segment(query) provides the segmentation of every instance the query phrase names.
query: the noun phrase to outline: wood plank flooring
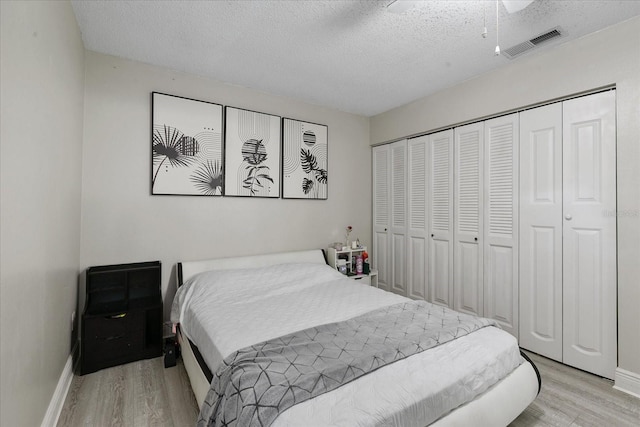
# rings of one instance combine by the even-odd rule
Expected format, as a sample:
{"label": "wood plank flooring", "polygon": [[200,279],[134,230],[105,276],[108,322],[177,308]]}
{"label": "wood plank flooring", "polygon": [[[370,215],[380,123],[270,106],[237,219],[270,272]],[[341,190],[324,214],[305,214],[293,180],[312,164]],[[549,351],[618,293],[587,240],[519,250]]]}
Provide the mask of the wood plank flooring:
{"label": "wood plank flooring", "polygon": [[198,408],[185,369],[180,359],[176,367],[164,369],[164,361],[162,357],[130,363],[82,376],[74,376],[57,425],[61,427],[86,426],[98,426],[102,427],[113,426],[154,426],[173,427],[194,426],[198,415]]}
{"label": "wood plank flooring", "polygon": [[610,426],[623,427],[640,426],[640,399],[614,389],[611,381],[562,364],[530,352],[526,352],[538,368],[542,378],[542,389],[536,400],[510,425],[514,427],[541,426],[581,426],[606,427]]}
{"label": "wood plank flooring", "polygon": [[[178,427],[195,425],[198,413],[197,405],[189,385],[189,381],[181,361],[176,367],[164,369],[162,357],[106,369],[89,375],[74,377],[58,423],[58,427],[93,426],[131,426],[136,427],[149,426]],[[640,399],[613,389],[610,381],[558,363],[535,354],[528,353],[540,371],[543,381],[542,391],[535,401],[512,423],[511,427],[548,426],[636,427],[640,425]]]}

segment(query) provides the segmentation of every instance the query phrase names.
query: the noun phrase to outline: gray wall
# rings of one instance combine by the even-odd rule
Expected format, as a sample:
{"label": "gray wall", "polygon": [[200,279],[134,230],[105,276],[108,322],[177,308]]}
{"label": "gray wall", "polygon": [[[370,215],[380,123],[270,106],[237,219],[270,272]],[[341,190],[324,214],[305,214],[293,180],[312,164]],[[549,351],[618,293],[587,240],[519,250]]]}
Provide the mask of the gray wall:
{"label": "gray wall", "polygon": [[371,144],[380,143],[521,107],[613,84],[617,86],[617,181],[618,219],[618,335],[619,367],[640,375],[640,288],[639,284],[640,269],[640,46],[640,18],[636,18],[582,38],[524,58],[516,62],[425,98],[371,118]]}
{"label": "gray wall", "polygon": [[70,314],[75,309],[77,278],[79,269],[81,160],[84,72],[84,49],[72,9],[68,2],[2,2],[0,6],[1,24],[1,101],[2,121],[0,141],[0,219],[0,292],[1,386],[0,426],[38,426],[43,418],[69,355],[71,330]]}
{"label": "gray wall", "polygon": [[[165,301],[171,302],[175,291],[174,266],[177,261],[324,247],[333,241],[342,241],[347,224],[355,227],[352,236],[370,244],[371,226],[371,203],[369,129],[368,118],[319,107],[166,69],[87,51],[82,194],[81,268],[96,265],[161,259]],[[307,200],[259,199],[232,197],[150,196],[150,149],[151,91],[161,92],[328,125],[329,139],[329,196],[327,201]],[[165,304],[165,318],[171,308]]]}

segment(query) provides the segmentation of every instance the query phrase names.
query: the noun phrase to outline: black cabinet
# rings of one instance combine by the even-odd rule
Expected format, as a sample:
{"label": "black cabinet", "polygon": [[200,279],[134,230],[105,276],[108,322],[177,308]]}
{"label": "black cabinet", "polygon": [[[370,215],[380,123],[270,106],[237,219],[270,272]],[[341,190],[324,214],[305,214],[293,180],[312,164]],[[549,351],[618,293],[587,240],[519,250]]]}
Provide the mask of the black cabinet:
{"label": "black cabinet", "polygon": [[157,261],[149,262],[92,267],[86,270],[86,302],[82,318],[81,351],[80,374],[84,375],[105,368],[142,359],[162,356],[162,324],[163,316],[161,290],[161,263]]}

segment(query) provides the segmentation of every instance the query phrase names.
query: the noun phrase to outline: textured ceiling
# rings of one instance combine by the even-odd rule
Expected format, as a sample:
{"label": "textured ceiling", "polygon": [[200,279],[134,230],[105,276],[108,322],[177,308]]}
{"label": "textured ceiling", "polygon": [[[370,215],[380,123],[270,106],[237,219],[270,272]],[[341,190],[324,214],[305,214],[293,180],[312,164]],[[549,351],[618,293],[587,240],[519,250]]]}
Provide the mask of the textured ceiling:
{"label": "textured ceiling", "polygon": [[[402,14],[390,13],[386,7],[392,0],[376,1],[120,1],[72,1],[85,46],[89,50],[153,64],[348,112],[369,116],[386,111],[488,71],[640,14],[640,1],[599,1],[537,0],[521,11],[509,14],[502,3],[498,3],[499,19],[499,43],[502,51],[559,25],[568,35],[547,43],[513,60],[494,55],[496,40],[496,1],[423,1]],[[487,38],[481,36],[486,18]]]}

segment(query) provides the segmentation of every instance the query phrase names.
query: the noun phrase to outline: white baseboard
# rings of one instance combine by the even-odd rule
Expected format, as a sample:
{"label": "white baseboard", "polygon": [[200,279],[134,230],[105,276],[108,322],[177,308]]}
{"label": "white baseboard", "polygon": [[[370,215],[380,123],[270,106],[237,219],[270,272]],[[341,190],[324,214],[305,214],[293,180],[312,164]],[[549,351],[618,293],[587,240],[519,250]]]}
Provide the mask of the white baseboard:
{"label": "white baseboard", "polygon": [[57,385],[44,418],[40,427],[56,427],[60,415],[69,389],[73,378],[73,355],[70,354],[65,365]]}
{"label": "white baseboard", "polygon": [[619,368],[616,368],[615,375],[615,384],[613,388],[623,392],[627,393],[636,397],[640,398],[640,375],[636,373]]}

